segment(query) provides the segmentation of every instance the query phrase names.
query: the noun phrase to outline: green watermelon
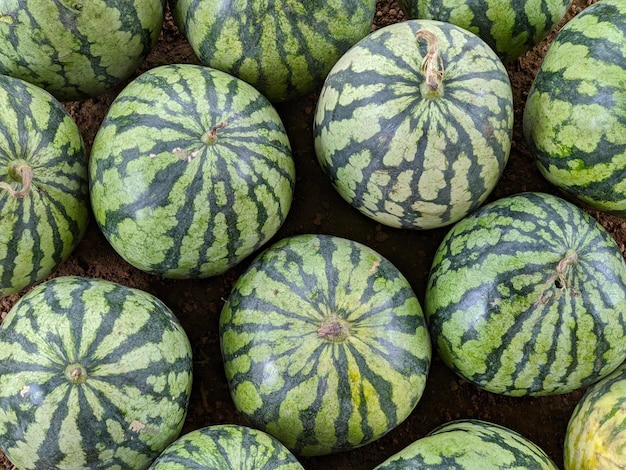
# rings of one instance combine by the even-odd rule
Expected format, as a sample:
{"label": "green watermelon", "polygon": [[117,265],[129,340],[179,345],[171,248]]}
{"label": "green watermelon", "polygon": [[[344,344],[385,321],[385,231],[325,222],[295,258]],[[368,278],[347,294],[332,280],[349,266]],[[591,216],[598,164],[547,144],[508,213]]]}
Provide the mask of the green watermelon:
{"label": "green watermelon", "polygon": [[559,470],[555,464],[544,451],[527,438],[512,430],[497,424],[475,419],[462,419],[443,424],[424,437],[417,440],[376,467],[375,470],[399,470],[425,468],[436,470],[460,469],[467,470],[499,470],[512,469]]}
{"label": "green watermelon", "polygon": [[16,78],[0,75],[0,297],[15,293],[44,279],[61,263],[67,259],[84,235],[89,219],[89,204],[87,174],[87,157],[82,138],[76,123],[56,99],[40,88]]}
{"label": "green watermelon", "polygon": [[295,454],[307,456],[322,455],[352,449],[376,440],[398,425],[411,413],[423,393],[431,357],[431,344],[421,306],[406,278],[387,260],[371,249],[357,242],[333,236],[304,234],[282,239],[259,255],[237,281],[220,315],[220,338],[226,376],[234,404],[251,425],[275,436]]}
{"label": "green watermelon", "polygon": [[400,6],[408,18],[432,19],[455,24],[481,37],[505,62],[509,62],[521,56],[540,42],[553,30],[564,17],[573,0],[400,0]]}
{"label": "green watermelon", "polygon": [[565,470],[592,469],[623,469],[626,462],[626,363],[590,388],[578,403],[571,416],[567,427],[564,448],[564,458]]}
{"label": "green watermelon", "polygon": [[190,344],[184,331],[171,311],[160,301],[148,293],[99,279],[63,276],[42,283],[22,297],[13,307],[0,326],[0,448],[19,469],[144,469],[179,435],[185,418],[192,382],[192,360]]}
{"label": "green watermelon", "polygon": [[523,117],[524,134],[542,174],[568,196],[588,206],[621,216],[626,216],[626,102],[624,95],[626,84],[626,3],[622,0],[602,0],[588,7],[575,17],[556,35],[541,65],[528,95]]}
{"label": "green watermelon", "polygon": [[606,230],[580,208],[558,197],[541,193],[521,193],[504,198],[482,207],[455,225],[448,233],[436,251],[427,285],[425,311],[433,341],[442,360],[463,378],[491,392],[512,396],[566,393],[594,383],[613,371],[626,357],[626,264],[617,244]]}
{"label": "green watermelon", "polygon": [[0,73],[20,78],[44,88],[61,100],[76,100],[101,94],[122,84],[139,66],[156,43],[163,24],[165,0],[91,0],[87,1],[59,0],[44,1],[38,0],[0,0]]}
{"label": "green watermelon", "polygon": [[481,39],[456,26],[432,20],[410,20],[381,28],[360,41],[338,61],[325,81],[316,109],[314,123],[315,151],[321,166],[340,195],[354,207],[377,222],[393,227],[427,229],[448,225],[458,220],[484,202],[502,173],[510,152],[513,119],[512,91],[507,72],[499,58]]}
{"label": "green watermelon", "polygon": [[220,274],[239,262],[269,240],[283,223],[291,205],[295,179],[295,169],[288,137],[279,115],[267,99],[250,85],[223,72],[199,65],[173,64],[151,69],[132,81],[114,100],[94,140],[89,166],[91,199],[95,220],[114,249],[132,265],[147,272],[171,278],[201,278]]}
{"label": "green watermelon", "polygon": [[171,0],[173,17],[202,63],[231,74],[250,83],[273,102],[282,102],[303,96],[320,87],[332,66],[347,49],[370,32],[376,7],[376,0],[310,0],[305,2],[293,0],[259,2],[254,0]]}
{"label": "green watermelon", "polygon": [[287,448],[275,438],[261,431],[244,426],[226,424],[209,426],[192,431],[181,437],[165,449],[150,467],[150,470],[204,470],[215,469],[258,470],[304,470],[304,468]]}

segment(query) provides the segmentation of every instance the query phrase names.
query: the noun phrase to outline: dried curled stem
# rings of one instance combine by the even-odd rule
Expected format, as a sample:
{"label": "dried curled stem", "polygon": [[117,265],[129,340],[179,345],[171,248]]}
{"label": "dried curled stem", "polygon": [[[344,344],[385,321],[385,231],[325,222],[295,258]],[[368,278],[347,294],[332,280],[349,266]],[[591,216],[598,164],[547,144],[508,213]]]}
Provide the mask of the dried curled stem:
{"label": "dried curled stem", "polygon": [[7,182],[0,182],[0,187],[8,192],[12,197],[19,198],[24,198],[30,192],[32,185],[32,179],[33,175],[32,168],[28,165],[21,164],[23,165],[17,165],[14,170],[21,178],[22,188],[17,191]]}
{"label": "dried curled stem", "polygon": [[425,30],[419,30],[416,34],[416,40],[425,39],[428,43],[428,50],[422,61],[421,69],[425,76],[426,80],[426,86],[431,93],[436,93],[440,91],[444,75],[444,65],[439,52],[439,45],[437,37],[432,32]]}
{"label": "dried curled stem", "polygon": [[217,138],[217,131],[227,126],[227,123],[222,121],[218,124],[214,125],[211,129],[204,134],[202,139],[203,143],[208,144],[212,144],[216,142]]}

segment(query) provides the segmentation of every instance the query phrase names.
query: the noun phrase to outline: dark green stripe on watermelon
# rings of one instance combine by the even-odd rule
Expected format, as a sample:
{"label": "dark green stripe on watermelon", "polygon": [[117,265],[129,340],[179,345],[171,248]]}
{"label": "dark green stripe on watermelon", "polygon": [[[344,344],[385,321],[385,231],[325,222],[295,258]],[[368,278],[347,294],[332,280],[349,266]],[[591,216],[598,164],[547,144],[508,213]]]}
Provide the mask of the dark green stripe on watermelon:
{"label": "dark green stripe on watermelon", "polygon": [[184,422],[191,386],[191,351],[187,337],[170,310],[157,299],[146,293],[101,280],[71,277],[59,277],[40,285],[20,299],[3,322],[0,333],[0,446],[15,465],[24,469],[61,468],[144,468],[178,436]]}
{"label": "dark green stripe on watermelon", "polygon": [[[57,100],[39,88],[15,78],[0,76],[0,186],[0,296],[14,293],[45,278],[62,262],[67,258],[82,238],[88,224],[88,203],[87,158],[81,135],[76,124]],[[32,182],[27,182],[28,178],[22,171],[32,175]]]}
{"label": "dark green stripe on watermelon", "polygon": [[510,395],[543,395],[569,392],[591,384],[614,370],[626,357],[626,265],[619,248],[608,232],[580,208],[557,197],[538,193],[524,193],[505,198],[483,207],[455,225],[443,240],[435,255],[428,282],[425,309],[432,337],[444,362],[462,377],[492,392]]}

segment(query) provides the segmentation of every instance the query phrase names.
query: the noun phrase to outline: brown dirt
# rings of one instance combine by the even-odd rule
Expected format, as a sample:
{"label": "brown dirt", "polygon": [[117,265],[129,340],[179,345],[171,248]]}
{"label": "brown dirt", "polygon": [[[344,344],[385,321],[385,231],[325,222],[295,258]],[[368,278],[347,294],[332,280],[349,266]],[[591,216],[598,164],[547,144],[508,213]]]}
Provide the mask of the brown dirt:
{"label": "brown dirt", "polygon": [[[82,275],[107,279],[147,291],[157,296],[173,309],[188,333],[195,357],[194,384],[188,416],[183,432],[218,423],[244,423],[232,405],[222,368],[217,327],[220,310],[236,278],[244,269],[246,262],[219,277],[195,281],[175,281],[162,279],[139,271],[126,263],[114,252],[92,222],[86,236],[72,256],[53,275]],[[459,418],[479,418],[507,426],[528,437],[545,450],[558,465],[562,467],[562,448],[567,421],[582,392],[539,398],[512,398],[487,393],[455,376],[435,356],[425,392],[411,416],[397,428],[376,442],[353,451],[331,456],[302,459],[303,466],[310,470],[331,468],[360,470],[370,469],[440,424]],[[447,229],[422,232],[396,230],[379,225],[356,212],[335,193],[318,165],[313,151],[311,125],[317,94],[278,107],[291,140],[297,167],[296,194],[289,217],[275,239],[300,233],[327,233],[354,239],[370,246],[392,261],[410,280],[419,298],[423,300],[426,280],[433,254]],[[508,165],[490,200],[526,190],[556,192],[541,177],[526,146],[521,129],[523,106],[536,71],[549,44],[550,37],[516,62],[508,65],[515,98],[515,123],[513,147]],[[197,63],[196,57],[168,16],[160,41],[139,72],[165,63]],[[111,93],[94,99],[65,104],[81,128],[88,149],[115,93]],[[394,0],[380,0],[374,26],[379,27],[404,19]],[[623,251],[626,240],[626,221],[592,212],[615,238]],[[0,299],[0,314],[4,317],[18,298],[17,294]],[[563,24],[587,5],[587,0],[575,0]],[[9,463],[0,455],[0,468],[11,468]]]}

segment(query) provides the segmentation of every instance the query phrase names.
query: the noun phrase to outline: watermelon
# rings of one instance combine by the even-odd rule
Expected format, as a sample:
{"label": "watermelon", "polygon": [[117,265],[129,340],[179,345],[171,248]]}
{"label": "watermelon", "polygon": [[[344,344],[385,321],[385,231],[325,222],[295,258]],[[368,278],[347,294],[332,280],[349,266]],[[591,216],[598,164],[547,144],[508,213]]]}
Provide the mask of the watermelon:
{"label": "watermelon", "polygon": [[615,469],[624,468],[626,452],[626,362],[608,376],[588,389],[576,406],[570,418],[566,431],[564,450],[564,458],[565,470],[590,469],[596,468]]}
{"label": "watermelon", "polygon": [[237,281],[220,315],[220,339],[226,377],[234,404],[251,425],[276,437],[294,453],[305,456],[325,455],[355,448],[376,440],[401,423],[416,406],[424,390],[431,357],[431,344],[421,306],[406,278],[386,259],[370,248],[354,241],[329,235],[300,234],[280,240],[256,257]]}
{"label": "watermelon", "polygon": [[410,20],[381,28],[362,40],[341,57],[327,77],[317,104],[314,120],[314,146],[319,163],[340,195],[361,213],[382,224],[397,228],[430,229],[454,223],[484,202],[504,170],[510,152],[513,118],[512,92],[507,72],[499,58],[480,38],[456,26],[432,20]]}
{"label": "watermelon", "polygon": [[247,83],[220,71],[199,65],[171,64],[149,70],[132,81],[114,100],[94,140],[89,166],[91,199],[95,220],[111,245],[130,264],[146,272],[170,278],[202,278],[220,274],[238,263],[269,240],[284,222],[292,201],[295,178],[295,168],[288,136],[279,115],[267,99]]}
{"label": "watermelon", "polygon": [[301,97],[319,88],[333,65],[346,50],[370,32],[376,7],[376,0],[318,0],[303,2],[294,0],[261,2],[253,0],[171,0],[174,19],[202,63],[231,74],[250,83],[273,102],[282,102]]}
{"label": "watermelon", "polygon": [[101,279],[70,276],[62,276],[41,283],[22,297],[9,312],[0,327],[0,448],[19,469],[144,469],[179,435],[186,415],[192,380],[192,360],[190,344],[184,331],[169,308],[151,294]]}
{"label": "watermelon", "polygon": [[275,438],[259,430],[240,425],[228,424],[209,426],[192,431],[181,437],[165,449],[157,459],[150,465],[150,470],[185,470],[194,469],[198,470],[217,469],[260,470],[304,470],[304,468],[287,448]]}
{"label": "watermelon", "polygon": [[461,27],[481,37],[499,56],[505,62],[510,62],[521,56],[540,42],[553,30],[564,17],[573,0],[534,0],[530,1],[514,0],[400,0],[400,5],[406,16],[412,18],[432,19],[451,23]]}
{"label": "watermelon", "polygon": [[567,196],[584,205],[620,216],[626,216],[626,103],[624,95],[626,84],[626,3],[622,0],[602,0],[588,7],[575,17],[556,35],[541,65],[530,90],[523,114],[524,133],[541,173]]}
{"label": "watermelon", "polygon": [[417,440],[376,467],[375,470],[398,470],[424,468],[435,470],[461,469],[466,470],[488,470],[511,469],[555,470],[559,469],[546,453],[530,440],[509,428],[497,424],[475,419],[460,419],[443,424],[424,437]]}
{"label": "watermelon", "polygon": [[559,197],[542,193],[530,192],[511,195],[484,206],[454,226],[446,235],[436,251],[427,285],[425,311],[433,341],[442,360],[463,378],[488,391],[511,396],[556,394],[570,392],[594,383],[613,371],[626,357],[626,264],[618,246],[607,231],[582,209]]}
{"label": "watermelon", "polygon": [[85,2],[65,0],[44,1],[38,0],[0,0],[0,73],[20,78],[42,87],[62,101],[82,99],[102,94],[119,86],[135,72],[157,41],[164,19],[165,0],[90,0]]}
{"label": "watermelon", "polygon": [[87,174],[87,157],[83,141],[76,123],[57,100],[43,89],[16,78],[0,75],[0,297],[15,293],[44,279],[60,264],[67,259],[83,237],[89,221],[89,204]]}

